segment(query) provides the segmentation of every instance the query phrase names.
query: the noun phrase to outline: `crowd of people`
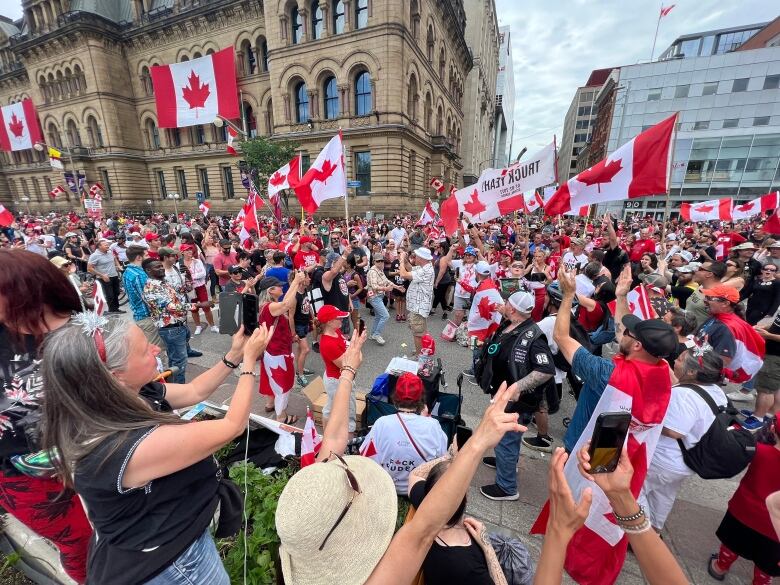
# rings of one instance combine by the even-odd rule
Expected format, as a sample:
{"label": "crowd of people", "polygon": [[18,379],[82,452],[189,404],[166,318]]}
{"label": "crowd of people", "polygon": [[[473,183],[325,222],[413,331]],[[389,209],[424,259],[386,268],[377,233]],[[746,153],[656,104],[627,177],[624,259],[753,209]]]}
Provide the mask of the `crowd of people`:
{"label": "crowd of people", "polygon": [[[685,583],[684,571],[659,536],[686,479],[702,472],[690,459],[725,412],[746,436],[746,463],[726,478],[745,470],[716,534],[722,545],[704,565],[712,578],[721,581],[739,556],[754,563],[753,584],[765,584],[780,575],[780,447],[776,425],[780,398],[780,234],[765,233],[761,217],[749,221],[697,223],[635,218],[503,218],[448,234],[435,222],[423,226],[411,217],[266,221],[246,239],[230,218],[116,214],[101,220],[57,213],[21,216],[0,234],[0,380],[2,384],[0,506],[58,547],[65,570],[76,582],[168,584],[184,576],[194,583],[228,583],[209,528],[216,509],[227,526],[231,486],[214,465],[213,453],[245,430],[254,391],[264,396],[264,414],[291,426],[300,422],[287,408],[291,391],[310,382],[311,352],[318,352],[327,397],[318,462],[295,473],[280,497],[276,517],[282,571],[287,583],[411,583],[421,570],[427,583],[506,583],[483,525],[464,515],[466,491],[479,464],[495,470],[495,481],[479,487],[480,497],[505,502],[520,498],[518,463],[522,446],[550,454],[549,515],[533,529],[546,534],[535,583],[559,583],[564,569],[579,578],[570,553],[597,495],[609,503],[617,525],[650,583]],[[389,396],[398,414],[380,418],[362,440],[361,456],[345,455],[348,442],[360,431],[353,383],[365,355],[385,344],[386,327],[404,328],[414,359],[425,355],[425,334],[463,345],[464,377],[492,398],[467,444],[451,443],[428,411],[421,375],[403,374]],[[207,328],[219,334],[215,313],[225,295],[257,295],[259,327],[249,336],[240,328],[223,358],[198,377],[187,373],[188,358],[202,355],[189,344]],[[631,436],[614,473],[591,473],[588,446],[594,420],[617,390],[633,397]],[[238,369],[238,383],[224,420],[185,422],[172,411],[205,400]],[[408,498],[416,510],[401,530],[395,533],[397,496]],[[640,441],[652,456],[641,469],[632,449]],[[550,418],[563,417],[564,437],[552,437]],[[561,405],[568,390],[577,402],[564,419]],[[590,487],[574,490],[571,469]],[[165,383],[157,376],[166,366],[172,372]]]}

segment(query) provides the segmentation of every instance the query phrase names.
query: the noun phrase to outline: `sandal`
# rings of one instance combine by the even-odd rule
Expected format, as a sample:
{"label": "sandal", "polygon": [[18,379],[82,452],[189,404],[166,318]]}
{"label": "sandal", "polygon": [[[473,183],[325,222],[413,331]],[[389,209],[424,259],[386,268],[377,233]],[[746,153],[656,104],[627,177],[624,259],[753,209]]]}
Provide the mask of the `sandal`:
{"label": "sandal", "polygon": [[283,424],[290,425],[294,425],[299,419],[299,417],[295,415],[287,415],[285,419]]}
{"label": "sandal", "polygon": [[719,581],[725,581],[726,573],[721,574],[716,572],[713,567],[713,561],[717,561],[719,555],[715,554],[712,554],[709,560],[707,568],[708,574],[713,578]]}

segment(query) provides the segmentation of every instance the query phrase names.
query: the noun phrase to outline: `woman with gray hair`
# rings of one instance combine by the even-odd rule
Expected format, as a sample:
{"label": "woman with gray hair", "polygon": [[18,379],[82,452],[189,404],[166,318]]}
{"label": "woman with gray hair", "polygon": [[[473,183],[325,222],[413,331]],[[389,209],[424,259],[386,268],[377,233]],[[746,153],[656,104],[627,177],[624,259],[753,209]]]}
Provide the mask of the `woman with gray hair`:
{"label": "woman with gray hair", "polygon": [[706,341],[700,346],[695,346],[682,352],[674,363],[674,373],[679,383],[672,387],[670,400],[663,422],[663,429],[649,467],[639,500],[647,512],[649,520],[656,531],[661,531],[685,479],[695,473],[684,462],[678,439],[681,439],[686,449],[693,448],[713,423],[715,416],[710,407],[694,388],[706,392],[718,406],[726,406],[728,401],[719,384],[723,378],[723,361]]}
{"label": "woman with gray hair", "polygon": [[[89,314],[80,315],[47,336],[41,370],[46,391],[43,408],[43,446],[57,455],[53,461],[66,487],[73,487],[82,499],[94,529],[87,565],[87,583],[164,585],[183,582],[227,585],[229,581],[208,528],[220,503],[219,535],[231,535],[240,523],[240,510],[235,510],[235,488],[223,480],[213,453],[246,429],[254,386],[256,361],[265,349],[272,332],[262,325],[248,338],[241,329],[233,336],[231,348],[218,364],[185,385],[156,383],[158,347],[150,344],[138,326]],[[241,363],[241,375],[224,419],[188,422],[175,415],[172,410],[192,405],[209,397]]]}

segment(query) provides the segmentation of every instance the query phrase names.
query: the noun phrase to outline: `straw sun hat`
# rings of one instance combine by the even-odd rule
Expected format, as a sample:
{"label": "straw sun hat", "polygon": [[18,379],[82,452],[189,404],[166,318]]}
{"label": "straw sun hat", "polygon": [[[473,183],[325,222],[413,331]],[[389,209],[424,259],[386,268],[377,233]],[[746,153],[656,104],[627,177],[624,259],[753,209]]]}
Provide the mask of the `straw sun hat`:
{"label": "straw sun hat", "polygon": [[326,463],[317,463],[303,468],[291,478],[280,496],[276,513],[276,528],[281,541],[280,554],[283,573],[286,585],[362,585],[368,578],[387,549],[394,533],[397,510],[397,498],[394,484],[389,474],[370,458],[358,456],[344,456],[344,460],[355,478],[361,493],[355,493],[350,508],[321,551],[320,546],[353,495],[353,490],[343,465],[336,457]]}

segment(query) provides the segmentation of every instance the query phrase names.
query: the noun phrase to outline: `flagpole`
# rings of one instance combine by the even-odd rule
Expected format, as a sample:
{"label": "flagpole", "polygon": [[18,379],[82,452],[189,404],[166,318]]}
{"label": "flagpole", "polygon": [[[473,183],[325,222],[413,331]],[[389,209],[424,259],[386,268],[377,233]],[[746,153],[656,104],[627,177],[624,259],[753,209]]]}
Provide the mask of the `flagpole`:
{"label": "flagpole", "polygon": [[242,128],[244,136],[248,138],[245,111],[243,103],[243,92],[241,89],[239,93],[240,95],[240,104],[242,124]]}
{"label": "flagpole", "polygon": [[659,31],[661,18],[662,18],[663,3],[661,3],[661,8],[659,12],[656,29],[654,38],[651,52],[650,61],[652,62],[654,56],[654,52],[657,40],[657,36]]}
{"label": "flagpole", "polygon": [[[345,183],[345,193],[344,197],[345,207],[345,218],[349,227],[349,218],[348,205],[349,191]],[[346,158],[343,139],[342,129],[339,127],[339,134],[341,138],[342,150],[342,166],[344,169],[344,175],[346,175],[345,162]]]}

